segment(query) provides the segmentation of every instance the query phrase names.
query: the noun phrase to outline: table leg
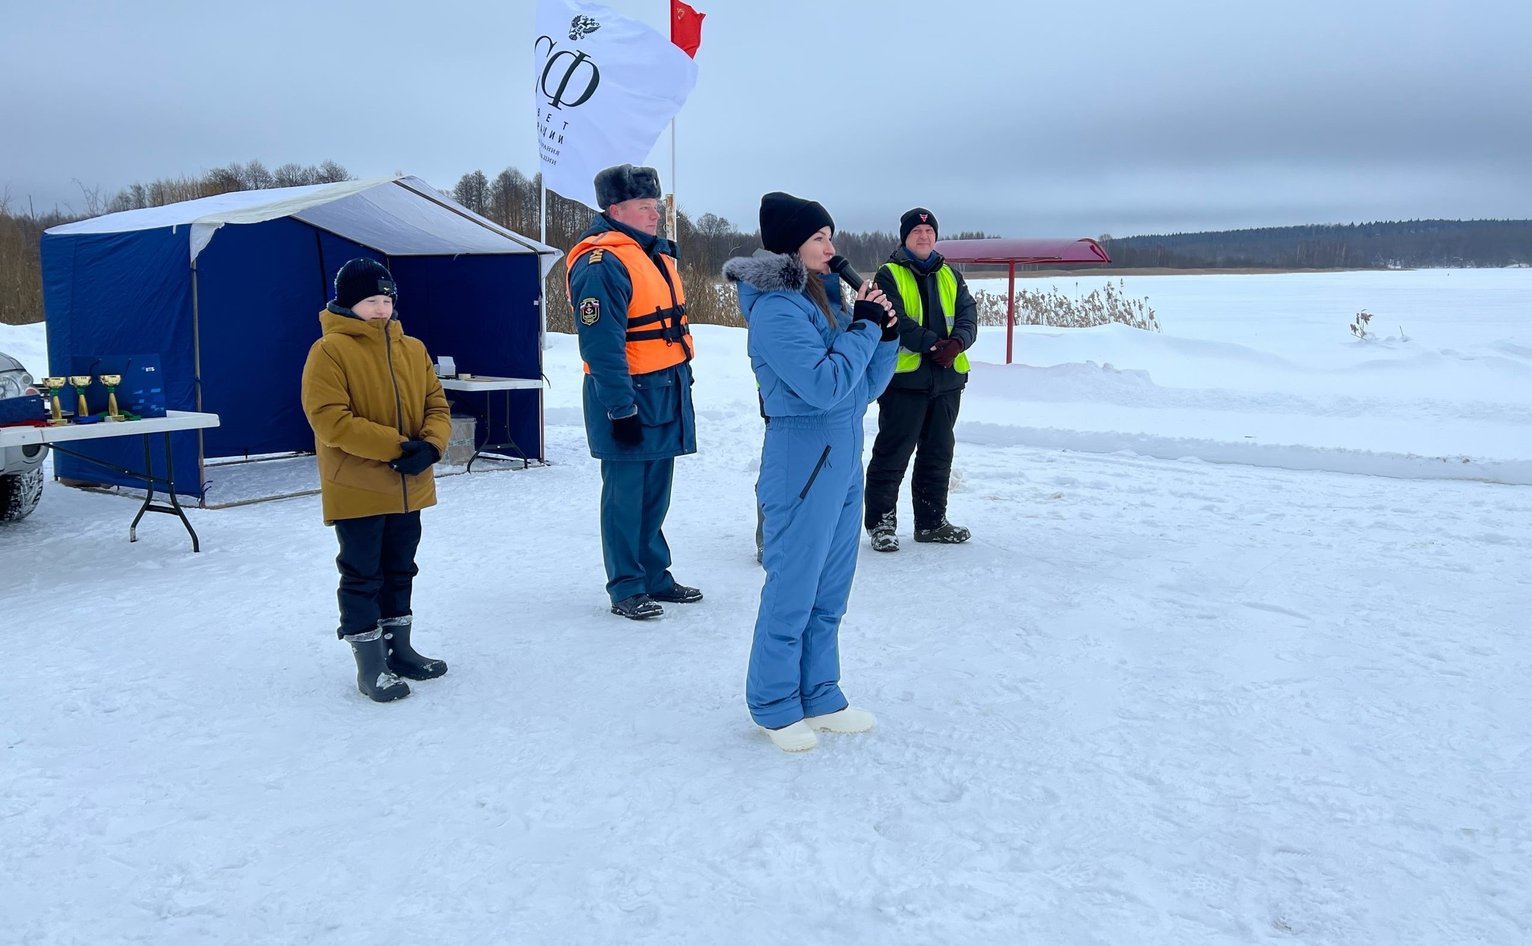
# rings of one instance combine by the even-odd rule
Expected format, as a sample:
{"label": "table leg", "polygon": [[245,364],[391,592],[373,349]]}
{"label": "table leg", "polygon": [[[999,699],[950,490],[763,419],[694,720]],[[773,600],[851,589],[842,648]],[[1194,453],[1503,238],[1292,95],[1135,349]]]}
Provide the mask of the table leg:
{"label": "table leg", "polygon": [[145,474],[144,479],[147,491],[144,502],[130,525],[130,542],[136,541],[136,527],[145,512],[157,512],[176,515],[181,521],[191,537],[194,553],[200,552],[200,541],[178,500],[174,486],[173,455],[170,432],[162,432],[167,469],[165,476],[170,506],[152,504],[154,492],[154,477],[152,471],[150,443],[150,434],[144,434],[145,456]]}
{"label": "table leg", "polygon": [[485,428],[482,439],[475,445],[475,449],[465,467],[465,473],[471,473],[473,462],[480,457],[483,448],[489,445],[492,426],[492,394],[486,391],[485,396],[486,413],[485,418]]}
{"label": "table leg", "polygon": [[[465,473],[471,473],[472,463],[488,450],[499,450],[509,447],[523,460],[523,468],[528,469],[529,459],[525,453],[508,433],[506,442],[491,443],[493,427],[493,404],[495,392],[485,392],[485,403],[486,407],[484,436],[482,442],[476,445],[476,449],[465,467]],[[509,426],[511,390],[500,391],[505,401],[506,422]]]}
{"label": "table leg", "polygon": [[[194,554],[200,551],[200,541],[178,500],[174,485],[173,458],[171,439],[169,432],[162,433],[164,444],[167,468],[166,477],[170,502],[176,516],[181,519],[192,540]],[[162,508],[158,511],[166,511]]]}
{"label": "table leg", "polygon": [[144,513],[150,510],[154,492],[154,481],[152,473],[152,463],[150,434],[145,433],[143,439],[145,466],[144,480],[146,491],[146,495],[141,506],[130,525],[130,542],[136,542],[136,528]]}
{"label": "table leg", "polygon": [[507,445],[513,448],[523,461],[523,470],[527,469],[529,465],[529,459],[526,454],[512,438],[509,431],[509,421],[511,410],[510,405],[512,392],[509,390],[504,391],[507,429]]}

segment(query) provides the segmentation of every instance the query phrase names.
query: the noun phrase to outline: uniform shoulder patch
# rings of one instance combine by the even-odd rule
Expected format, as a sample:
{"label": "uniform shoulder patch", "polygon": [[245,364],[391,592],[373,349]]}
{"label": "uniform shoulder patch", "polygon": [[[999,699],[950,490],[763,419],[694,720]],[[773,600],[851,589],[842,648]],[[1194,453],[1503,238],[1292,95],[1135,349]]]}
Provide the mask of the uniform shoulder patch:
{"label": "uniform shoulder patch", "polygon": [[596,323],[600,317],[600,301],[594,297],[586,297],[580,301],[578,308],[581,323],[588,326]]}
{"label": "uniform shoulder patch", "polygon": [[589,264],[597,264],[601,263],[604,257],[605,247],[596,247],[589,252],[587,259]]}

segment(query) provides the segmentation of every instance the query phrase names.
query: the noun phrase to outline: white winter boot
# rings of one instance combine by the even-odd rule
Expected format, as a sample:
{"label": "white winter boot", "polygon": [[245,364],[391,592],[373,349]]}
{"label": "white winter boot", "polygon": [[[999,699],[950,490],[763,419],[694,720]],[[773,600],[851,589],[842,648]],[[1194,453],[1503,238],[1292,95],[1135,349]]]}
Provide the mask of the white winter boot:
{"label": "white winter boot", "polygon": [[838,712],[806,718],[804,721],[811,729],[841,733],[856,733],[868,731],[875,727],[875,716],[867,711],[847,706],[848,707]]}
{"label": "white winter boot", "polygon": [[815,748],[818,743],[817,737],[805,720],[801,720],[779,729],[761,728],[778,748],[786,752],[801,752]]}

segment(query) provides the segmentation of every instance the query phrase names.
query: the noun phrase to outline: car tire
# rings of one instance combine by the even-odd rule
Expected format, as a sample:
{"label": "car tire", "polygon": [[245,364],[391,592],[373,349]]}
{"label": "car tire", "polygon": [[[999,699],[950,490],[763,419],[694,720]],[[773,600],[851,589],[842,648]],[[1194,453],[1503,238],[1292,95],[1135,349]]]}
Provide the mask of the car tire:
{"label": "car tire", "polygon": [[40,500],[44,481],[43,469],[39,467],[23,473],[0,476],[0,522],[13,522],[23,519],[35,509]]}

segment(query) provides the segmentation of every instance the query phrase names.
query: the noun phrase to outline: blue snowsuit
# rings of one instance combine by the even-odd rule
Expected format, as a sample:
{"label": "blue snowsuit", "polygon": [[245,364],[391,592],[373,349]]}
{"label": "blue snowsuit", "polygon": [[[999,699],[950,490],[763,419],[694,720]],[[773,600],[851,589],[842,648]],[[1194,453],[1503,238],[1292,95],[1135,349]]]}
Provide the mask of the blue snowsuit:
{"label": "blue snowsuit", "polygon": [[853,581],[861,526],[863,421],[868,406],[887,386],[896,363],[897,342],[880,343],[881,330],[870,322],[856,322],[841,308],[833,325],[804,291],[808,278],[822,278],[832,303],[841,299],[836,276],[811,277],[795,255],[763,254],[727,262],[723,274],[738,284],[740,307],[748,326],[748,350],[767,420],[756,498],[764,513],[763,584],[746,681],[747,705],[756,724],[777,729],[804,718],[836,712],[849,705],[839,686],[838,632]]}
{"label": "blue snowsuit", "polygon": [[[631,375],[625,346],[628,304],[633,294],[633,282],[622,263],[611,253],[593,265],[590,252],[570,262],[569,284],[573,305],[594,298],[598,317],[591,323],[575,318],[580,354],[590,369],[583,382],[583,411],[590,453],[601,462],[602,485],[600,519],[607,592],[614,603],[637,593],[663,593],[674,589],[671,553],[662,529],[670,505],[675,456],[696,453],[696,425],[691,393],[693,378],[689,361],[645,374]],[[676,255],[673,243],[628,227],[601,214],[596,217],[583,236],[612,230],[628,236],[652,258],[655,254]],[[636,415],[642,420],[642,442],[632,445],[621,443],[614,437],[611,420]]]}

